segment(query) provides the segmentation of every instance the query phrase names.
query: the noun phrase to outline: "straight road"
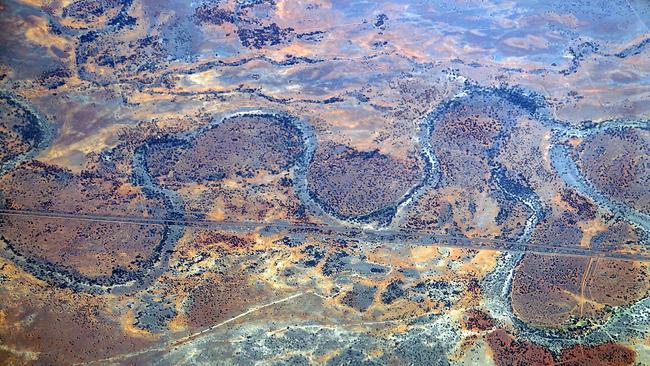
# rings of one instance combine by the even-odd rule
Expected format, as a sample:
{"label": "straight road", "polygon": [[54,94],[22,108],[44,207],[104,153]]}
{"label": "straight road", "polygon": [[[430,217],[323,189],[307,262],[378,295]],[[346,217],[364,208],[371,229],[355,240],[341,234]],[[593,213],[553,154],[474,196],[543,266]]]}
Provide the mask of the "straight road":
{"label": "straight road", "polygon": [[336,239],[355,240],[365,244],[374,244],[379,247],[388,245],[396,247],[417,246],[434,246],[460,248],[479,250],[489,250],[596,258],[646,262],[650,262],[650,254],[645,251],[636,253],[630,252],[612,252],[579,246],[572,247],[548,244],[544,245],[518,242],[513,240],[470,238],[411,230],[358,228],[339,225],[327,225],[281,221],[268,222],[256,221],[220,221],[186,217],[182,214],[165,217],[147,217],[87,214],[29,210],[0,209],[0,216],[14,216],[76,220],[144,225],[173,225],[217,230],[240,233],[262,230],[268,233],[306,234],[324,238]]}

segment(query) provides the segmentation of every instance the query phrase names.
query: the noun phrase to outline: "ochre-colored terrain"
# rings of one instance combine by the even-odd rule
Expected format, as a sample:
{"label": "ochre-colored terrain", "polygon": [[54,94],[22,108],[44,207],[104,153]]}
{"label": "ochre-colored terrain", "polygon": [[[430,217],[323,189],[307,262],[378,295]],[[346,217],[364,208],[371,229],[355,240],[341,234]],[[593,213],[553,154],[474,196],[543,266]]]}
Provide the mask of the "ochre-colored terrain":
{"label": "ochre-colored terrain", "polygon": [[650,365],[650,202],[649,5],[642,1],[483,1],[93,0],[0,0],[0,365],[583,365]]}

